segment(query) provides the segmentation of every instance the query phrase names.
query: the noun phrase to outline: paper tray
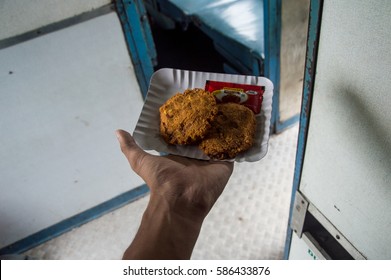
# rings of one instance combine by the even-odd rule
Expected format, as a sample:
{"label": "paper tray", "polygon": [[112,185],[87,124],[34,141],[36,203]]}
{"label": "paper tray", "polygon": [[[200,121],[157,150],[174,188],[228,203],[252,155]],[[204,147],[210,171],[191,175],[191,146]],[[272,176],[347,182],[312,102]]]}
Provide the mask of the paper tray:
{"label": "paper tray", "polygon": [[263,77],[228,74],[201,72],[166,68],[165,68],[155,72],[151,78],[146,100],[133,134],[135,141],[145,150],[154,150],[159,152],[177,155],[204,160],[209,160],[209,157],[204,154],[197,146],[190,146],[168,145],[163,139],[160,134],[159,127],[160,123],[159,108],[162,105],[172,96],[189,88],[204,88],[207,80],[230,82],[242,84],[248,84],[265,86],[262,105],[260,113],[256,115],[257,126],[254,144],[250,149],[238,155],[234,160],[238,162],[253,162],[258,161],[264,157],[267,153],[270,130],[270,123],[272,107],[273,85],[271,81]]}

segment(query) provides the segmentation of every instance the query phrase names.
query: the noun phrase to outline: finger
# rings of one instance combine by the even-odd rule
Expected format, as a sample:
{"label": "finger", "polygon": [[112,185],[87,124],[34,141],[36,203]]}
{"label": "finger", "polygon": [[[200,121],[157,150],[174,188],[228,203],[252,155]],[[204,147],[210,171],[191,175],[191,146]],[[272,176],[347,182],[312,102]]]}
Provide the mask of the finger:
{"label": "finger", "polygon": [[132,136],[127,131],[121,130],[117,130],[116,135],[120,144],[120,146],[121,150],[127,159],[131,167],[136,173],[142,177],[140,173],[143,162],[145,158],[145,157],[149,155],[139,147],[136,143]]}

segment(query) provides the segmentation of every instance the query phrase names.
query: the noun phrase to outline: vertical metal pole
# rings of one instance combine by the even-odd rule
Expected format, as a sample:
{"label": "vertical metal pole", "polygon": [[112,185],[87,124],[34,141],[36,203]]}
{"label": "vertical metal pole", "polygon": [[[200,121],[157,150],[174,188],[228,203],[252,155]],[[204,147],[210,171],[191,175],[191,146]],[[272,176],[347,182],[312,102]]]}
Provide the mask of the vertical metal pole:
{"label": "vertical metal pole", "polygon": [[264,24],[265,32],[264,30],[265,38],[265,58],[264,71],[265,77],[269,78],[273,82],[274,86],[273,102],[271,122],[271,132],[274,133],[276,132],[277,124],[279,117],[279,101],[280,79],[280,56],[281,34],[281,0],[264,0]]}

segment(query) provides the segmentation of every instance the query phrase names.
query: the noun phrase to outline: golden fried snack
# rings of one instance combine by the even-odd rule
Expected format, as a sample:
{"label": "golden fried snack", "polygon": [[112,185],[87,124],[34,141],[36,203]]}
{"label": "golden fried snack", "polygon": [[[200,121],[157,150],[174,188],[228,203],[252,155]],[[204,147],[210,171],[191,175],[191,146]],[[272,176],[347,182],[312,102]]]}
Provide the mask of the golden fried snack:
{"label": "golden fried snack", "polygon": [[199,146],[204,153],[213,159],[231,159],[241,152],[245,151],[250,148],[253,144],[256,126],[256,121],[254,113],[248,107],[234,103],[224,103],[222,104],[218,104],[218,113],[212,124],[212,128],[201,142]]}
{"label": "golden fried snack", "polygon": [[160,132],[164,140],[170,144],[178,144],[183,145],[195,143],[204,137],[211,126],[211,124],[217,113],[217,105],[214,96],[210,93],[198,88],[185,90],[183,94],[179,93],[170,98],[167,102],[160,107]]}

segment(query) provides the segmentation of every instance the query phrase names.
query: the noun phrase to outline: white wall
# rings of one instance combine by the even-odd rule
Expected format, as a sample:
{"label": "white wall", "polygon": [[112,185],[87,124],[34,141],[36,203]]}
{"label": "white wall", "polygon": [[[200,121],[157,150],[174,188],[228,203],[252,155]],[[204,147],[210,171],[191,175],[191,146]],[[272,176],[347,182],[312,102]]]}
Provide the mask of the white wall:
{"label": "white wall", "polygon": [[110,0],[27,0],[0,0],[0,40],[12,37],[47,25],[98,8],[111,2]]}
{"label": "white wall", "polygon": [[351,243],[369,259],[391,259],[391,86],[391,1],[344,0],[324,1],[320,41],[314,93],[304,165],[300,189],[304,194],[342,233]]}
{"label": "white wall", "polygon": [[143,184],[142,180],[136,175],[129,171],[129,167],[119,149],[114,131],[119,128],[133,131],[144,103],[117,14],[112,12],[87,21],[0,50],[0,248],[13,243]]}

